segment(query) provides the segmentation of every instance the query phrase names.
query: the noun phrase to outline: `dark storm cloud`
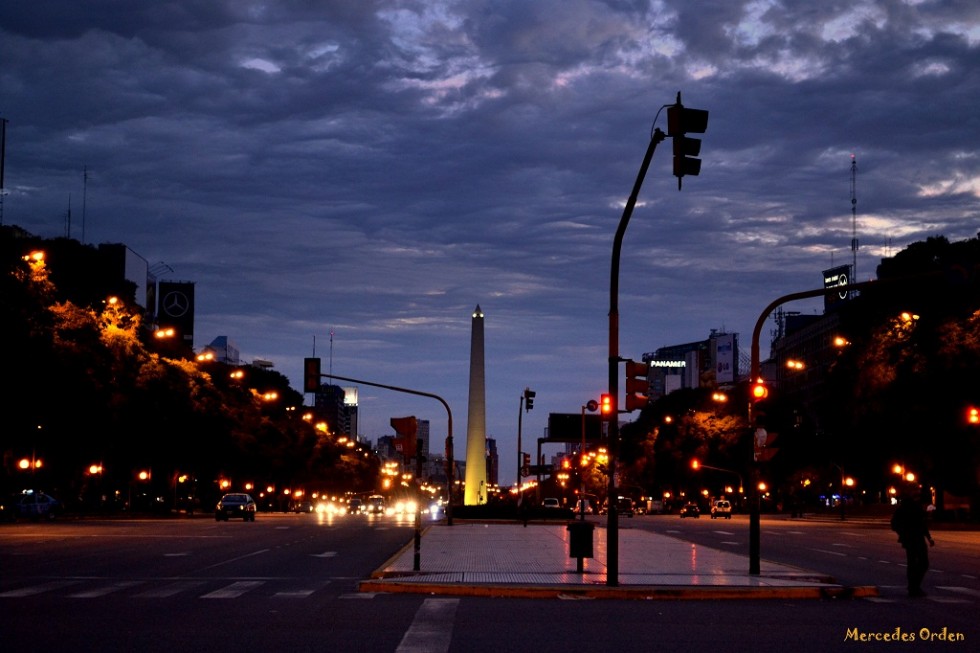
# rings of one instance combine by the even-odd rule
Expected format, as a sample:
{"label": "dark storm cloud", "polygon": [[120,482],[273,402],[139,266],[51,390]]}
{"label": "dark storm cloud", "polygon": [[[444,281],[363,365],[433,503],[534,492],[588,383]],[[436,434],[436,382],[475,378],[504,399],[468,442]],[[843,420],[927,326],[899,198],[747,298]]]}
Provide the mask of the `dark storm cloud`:
{"label": "dark storm cloud", "polygon": [[[604,386],[611,239],[654,126],[667,129],[661,109],[681,91],[685,105],[711,110],[701,177],[687,178],[680,194],[670,174],[669,140],[655,155],[624,244],[621,289],[621,354],[634,357],[664,345],[703,339],[712,327],[740,332],[745,348],[758,311],[775,296],[819,285],[821,269],[851,261],[850,156],[858,160],[859,278],[870,278],[879,258],[932,234],[958,239],[976,235],[980,186],[976,100],[980,95],[980,10],[972,2],[641,1],[431,2],[76,2],[4,2],[0,7],[0,113],[9,121],[4,220],[45,236],[62,235],[71,194],[74,237],[79,238],[82,169],[88,172],[86,242],[122,242],[198,284],[197,347],[222,334],[239,343],[246,359],[268,358],[298,386],[301,358],[313,350],[325,357],[329,330],[333,330],[336,373],[446,393],[461,423],[465,410],[470,311],[479,302],[487,315],[488,431],[510,452],[516,399],[527,384],[537,388],[540,414],[529,415],[526,430],[541,429],[547,411],[572,412]],[[439,412],[406,400],[361,388],[362,425],[371,439],[387,431],[388,416],[414,413],[439,423]]]}

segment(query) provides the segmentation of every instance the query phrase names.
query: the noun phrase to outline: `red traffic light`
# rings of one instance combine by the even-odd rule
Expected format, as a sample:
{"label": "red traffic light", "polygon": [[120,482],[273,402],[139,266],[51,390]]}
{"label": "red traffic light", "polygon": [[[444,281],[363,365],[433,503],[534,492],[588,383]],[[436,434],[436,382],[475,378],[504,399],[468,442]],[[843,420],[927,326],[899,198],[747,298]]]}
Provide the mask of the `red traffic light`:
{"label": "red traffic light", "polygon": [[980,408],[974,406],[970,406],[967,410],[967,423],[974,425],[980,425]]}
{"label": "red traffic light", "polygon": [[753,384],[750,391],[751,397],[753,401],[759,401],[768,397],[769,392],[762,379],[758,378]]}
{"label": "red traffic light", "polygon": [[615,408],[612,396],[608,394],[603,394],[600,398],[600,412],[603,418],[608,418],[612,416],[615,411]]}

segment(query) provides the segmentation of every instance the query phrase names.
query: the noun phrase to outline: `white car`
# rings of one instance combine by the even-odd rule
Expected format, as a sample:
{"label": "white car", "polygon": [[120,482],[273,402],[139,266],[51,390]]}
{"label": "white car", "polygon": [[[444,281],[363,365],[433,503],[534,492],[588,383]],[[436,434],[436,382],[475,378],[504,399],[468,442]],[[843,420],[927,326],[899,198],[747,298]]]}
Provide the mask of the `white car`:
{"label": "white car", "polygon": [[543,501],[542,506],[547,509],[557,509],[561,507],[559,500],[556,498],[545,498]]}
{"label": "white car", "polygon": [[712,519],[719,518],[724,518],[731,519],[732,513],[732,507],[729,501],[725,500],[717,500],[712,503],[710,514]]}

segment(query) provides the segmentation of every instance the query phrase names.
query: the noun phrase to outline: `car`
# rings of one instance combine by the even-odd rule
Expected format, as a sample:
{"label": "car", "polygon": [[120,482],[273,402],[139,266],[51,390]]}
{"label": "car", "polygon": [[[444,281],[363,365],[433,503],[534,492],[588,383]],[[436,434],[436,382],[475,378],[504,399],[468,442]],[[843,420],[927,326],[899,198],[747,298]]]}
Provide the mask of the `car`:
{"label": "car", "polygon": [[347,507],[347,514],[359,514],[365,511],[365,507],[361,500],[357,498],[353,498],[348,502]]}
{"label": "car", "polygon": [[300,501],[296,501],[291,504],[290,509],[292,512],[299,513],[310,513],[314,512],[315,508],[312,502],[308,500],[302,500]]}
{"label": "car", "polygon": [[243,493],[229,493],[224,495],[218,503],[215,510],[215,521],[227,521],[231,518],[241,518],[245,521],[255,521],[256,508],[256,504],[254,500],[250,495]]}
{"label": "car", "polygon": [[543,501],[542,506],[547,509],[561,509],[561,504],[557,498],[545,498]]}
{"label": "car", "polygon": [[700,509],[696,503],[687,503],[681,508],[679,513],[681,518],[687,517],[700,518]]}
{"label": "car", "polygon": [[575,503],[574,513],[577,514],[593,514],[594,510],[591,501],[588,499],[580,499]]}
{"label": "car", "polygon": [[712,519],[719,518],[724,518],[731,519],[732,515],[732,508],[731,503],[727,500],[715,500],[711,506],[710,515]]}
{"label": "car", "polygon": [[618,515],[625,515],[633,518],[635,510],[633,500],[627,497],[619,497],[616,503],[616,507]]}
{"label": "car", "polygon": [[386,510],[384,497],[379,495],[373,495],[368,497],[366,505],[366,512],[369,514],[385,514]]}
{"label": "car", "polygon": [[45,519],[54,519],[61,510],[61,505],[59,501],[43,492],[32,490],[24,490],[24,491],[10,496],[0,509],[5,519],[14,520],[19,518],[36,520]]}

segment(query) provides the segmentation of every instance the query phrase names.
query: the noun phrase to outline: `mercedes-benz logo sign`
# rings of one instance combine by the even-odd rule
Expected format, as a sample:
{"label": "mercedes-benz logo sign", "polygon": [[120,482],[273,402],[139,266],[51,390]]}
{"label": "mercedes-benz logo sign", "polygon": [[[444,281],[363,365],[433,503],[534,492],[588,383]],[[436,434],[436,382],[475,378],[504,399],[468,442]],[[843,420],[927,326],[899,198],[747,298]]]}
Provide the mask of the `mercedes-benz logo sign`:
{"label": "mercedes-benz logo sign", "polygon": [[164,311],[170,316],[175,317],[180,317],[186,314],[190,308],[190,302],[187,296],[182,292],[176,291],[172,291],[163,298],[162,306]]}
{"label": "mercedes-benz logo sign", "polygon": [[[840,273],[838,281],[838,287],[847,286],[848,284],[848,277],[846,273]],[[838,293],[839,299],[846,299],[848,295],[848,291],[843,291]]]}

